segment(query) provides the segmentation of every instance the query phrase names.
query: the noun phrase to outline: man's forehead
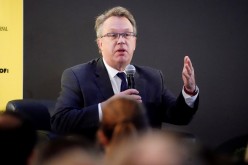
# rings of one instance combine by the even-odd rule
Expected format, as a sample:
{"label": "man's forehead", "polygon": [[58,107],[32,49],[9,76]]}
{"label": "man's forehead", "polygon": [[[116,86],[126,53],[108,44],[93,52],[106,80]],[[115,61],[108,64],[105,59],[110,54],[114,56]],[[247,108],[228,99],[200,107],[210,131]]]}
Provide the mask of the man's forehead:
{"label": "man's forehead", "polygon": [[125,17],[120,17],[112,16],[105,20],[105,22],[103,24],[102,28],[106,30],[116,31],[120,30],[125,31],[129,31],[133,29],[133,27],[130,21]]}

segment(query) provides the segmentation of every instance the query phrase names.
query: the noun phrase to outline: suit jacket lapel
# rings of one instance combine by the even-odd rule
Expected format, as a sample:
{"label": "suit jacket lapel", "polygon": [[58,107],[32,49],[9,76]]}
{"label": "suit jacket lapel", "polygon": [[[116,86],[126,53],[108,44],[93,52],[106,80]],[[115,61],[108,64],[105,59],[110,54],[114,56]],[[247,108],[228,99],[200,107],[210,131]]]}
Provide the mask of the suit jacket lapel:
{"label": "suit jacket lapel", "polygon": [[112,87],[107,70],[103,62],[102,58],[99,58],[97,61],[96,70],[95,75],[96,73],[96,84],[98,85],[99,89],[102,94],[105,100],[106,99],[107,99],[114,95],[114,93]]}
{"label": "suit jacket lapel", "polygon": [[136,72],[134,76],[135,86],[135,87],[139,92],[140,96],[141,96],[143,101],[147,100],[146,99],[146,93],[145,89],[146,85],[146,81],[143,79],[142,75],[138,72]]}
{"label": "suit jacket lapel", "polygon": [[[96,83],[98,87],[100,92],[101,92],[104,99],[107,99],[114,95],[114,93],[112,87],[107,70],[103,62],[102,58],[99,58],[97,61],[96,70],[95,75],[96,73]],[[139,91],[140,95],[145,102],[146,99],[146,92],[145,90],[146,82],[142,77],[142,75],[138,72],[136,72],[134,78],[135,84],[135,88]]]}

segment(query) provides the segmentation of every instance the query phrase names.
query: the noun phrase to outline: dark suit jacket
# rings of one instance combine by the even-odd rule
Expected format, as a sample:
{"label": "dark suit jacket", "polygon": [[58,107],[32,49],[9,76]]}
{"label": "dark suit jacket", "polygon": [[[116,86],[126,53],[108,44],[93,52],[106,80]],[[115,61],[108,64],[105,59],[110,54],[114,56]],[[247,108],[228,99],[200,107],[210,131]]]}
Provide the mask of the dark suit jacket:
{"label": "dark suit jacket", "polygon": [[[98,127],[99,123],[98,104],[108,99],[114,94],[108,74],[102,58],[98,58],[87,63],[78,65],[65,70],[62,75],[61,86],[62,89],[57,101],[54,111],[50,111],[51,119],[51,124],[52,130],[58,133],[79,133],[87,135],[88,134],[94,135],[94,134]],[[196,111],[198,106],[198,97],[193,108],[187,106],[181,92],[177,99],[165,86],[162,73],[158,70],[148,67],[135,66],[136,70],[135,77],[135,86],[138,91],[147,110],[147,115],[149,119],[150,123],[153,127],[161,127],[162,122],[164,122],[181,125],[188,124]]]}

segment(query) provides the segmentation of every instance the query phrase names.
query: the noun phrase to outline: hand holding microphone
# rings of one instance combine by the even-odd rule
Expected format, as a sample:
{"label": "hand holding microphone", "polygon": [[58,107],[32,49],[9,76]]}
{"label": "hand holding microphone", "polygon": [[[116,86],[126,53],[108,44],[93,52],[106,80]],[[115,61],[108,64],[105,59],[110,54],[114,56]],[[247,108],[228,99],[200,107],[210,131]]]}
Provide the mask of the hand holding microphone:
{"label": "hand holding microphone", "polygon": [[127,85],[128,89],[123,91],[118,94],[119,95],[125,95],[129,97],[134,100],[139,101],[137,102],[142,102],[142,99],[140,95],[139,96],[139,92],[136,88],[135,90],[135,84],[134,77],[136,70],[134,66],[130,64],[126,66],[125,70],[127,77]]}
{"label": "hand holding microphone", "polygon": [[135,67],[133,65],[129,64],[125,69],[125,70],[127,77],[127,83],[128,89],[121,92],[117,94],[116,94],[107,100],[101,103],[101,107],[103,108],[106,104],[107,101],[113,99],[117,97],[124,96],[126,96],[141,103],[142,103],[142,99],[140,95],[139,96],[139,91],[135,89],[135,86],[134,75],[136,71]]}
{"label": "hand holding microphone", "polygon": [[129,64],[125,69],[127,75],[128,89],[135,89],[135,86],[134,75],[136,71],[135,67],[133,65]]}
{"label": "hand holding microphone", "polygon": [[135,84],[134,77],[136,70],[134,66],[130,64],[126,66],[125,71],[127,75],[128,89],[125,91],[123,93],[128,95],[139,102],[142,102],[141,96],[140,96],[138,91],[135,88]]}

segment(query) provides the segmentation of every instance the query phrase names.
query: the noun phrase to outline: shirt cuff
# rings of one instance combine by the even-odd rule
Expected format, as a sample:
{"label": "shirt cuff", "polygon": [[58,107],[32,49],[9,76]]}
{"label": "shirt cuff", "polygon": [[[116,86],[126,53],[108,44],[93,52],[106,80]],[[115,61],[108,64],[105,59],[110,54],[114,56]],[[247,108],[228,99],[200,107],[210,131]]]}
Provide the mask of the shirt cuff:
{"label": "shirt cuff", "polygon": [[197,85],[196,88],[197,94],[193,96],[188,95],[184,90],[183,88],[182,90],[182,94],[184,98],[187,105],[192,108],[194,107],[194,103],[197,98],[199,93],[199,89]]}
{"label": "shirt cuff", "polygon": [[98,109],[99,119],[100,123],[102,120],[102,114],[101,103],[98,104]]}

